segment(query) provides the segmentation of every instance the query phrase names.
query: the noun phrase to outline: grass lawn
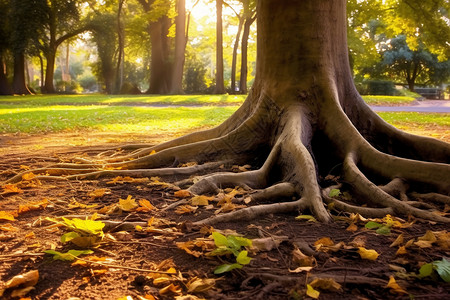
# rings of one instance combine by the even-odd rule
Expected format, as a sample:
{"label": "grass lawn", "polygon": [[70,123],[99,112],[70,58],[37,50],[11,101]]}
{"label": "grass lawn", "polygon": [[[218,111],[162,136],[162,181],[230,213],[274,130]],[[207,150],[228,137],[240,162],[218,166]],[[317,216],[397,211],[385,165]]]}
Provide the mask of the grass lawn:
{"label": "grass lawn", "polygon": [[[246,95],[216,95],[150,96],[146,95],[132,96],[82,95],[36,95],[32,96],[10,96],[0,97],[0,134],[13,133],[29,133],[33,134],[55,132],[84,130],[108,132],[143,133],[148,132],[161,134],[191,131],[201,128],[218,125],[234,112],[245,99]],[[390,123],[404,130],[412,128],[421,130],[438,126],[448,131],[450,127],[450,114],[432,114],[401,112],[380,112],[380,116]],[[404,104],[413,101],[412,97],[363,96],[369,104],[385,105]]]}

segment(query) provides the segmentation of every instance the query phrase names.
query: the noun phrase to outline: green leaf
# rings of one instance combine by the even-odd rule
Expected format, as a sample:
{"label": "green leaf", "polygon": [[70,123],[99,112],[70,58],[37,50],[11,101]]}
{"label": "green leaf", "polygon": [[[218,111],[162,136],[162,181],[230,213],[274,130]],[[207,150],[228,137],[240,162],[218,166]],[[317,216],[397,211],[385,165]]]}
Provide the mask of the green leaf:
{"label": "green leaf", "polygon": [[392,232],[391,231],[390,227],[384,225],[382,226],[376,230],[376,233],[384,235],[388,235]]}
{"label": "green leaf", "polygon": [[214,274],[220,274],[231,271],[231,270],[236,269],[240,269],[244,266],[243,265],[236,263],[232,264],[226,264],[218,266],[214,271]]}
{"label": "green leaf", "polygon": [[228,239],[225,236],[218,232],[212,232],[212,236],[214,240],[214,242],[217,248],[218,247],[224,246],[228,247],[229,245]]}
{"label": "green leaf", "polygon": [[432,263],[428,263],[423,265],[422,266],[419,270],[419,277],[422,278],[430,276],[433,272],[433,265]]}
{"label": "green leaf", "polygon": [[240,265],[245,265],[249,264],[252,259],[253,258],[246,256],[248,255],[248,251],[244,250],[240,252],[236,258],[237,263],[242,264]]}
{"label": "green leaf", "polygon": [[221,246],[213,250],[206,255],[210,256],[221,256],[231,254],[233,253],[230,248],[223,246]]}
{"label": "green leaf", "polygon": [[435,261],[432,263],[434,267],[434,268],[440,276],[445,282],[450,282],[450,262],[444,258],[440,261]]}
{"label": "green leaf", "polygon": [[317,222],[317,220],[314,216],[310,215],[300,215],[295,218],[297,220],[303,219],[313,222]]}
{"label": "green leaf", "polygon": [[329,193],[329,197],[336,197],[340,195],[341,193],[339,189],[331,189]]}
{"label": "green leaf", "polygon": [[370,229],[378,228],[384,226],[381,224],[376,222],[370,221],[365,224],[365,228]]}
{"label": "green leaf", "polygon": [[252,240],[250,239],[245,238],[237,236],[230,236],[236,243],[237,244],[242,247],[251,247],[252,245]]}
{"label": "green leaf", "polygon": [[61,237],[61,242],[64,243],[68,242],[73,239],[80,237],[80,236],[81,235],[76,232],[70,232],[63,234]]}
{"label": "green leaf", "polygon": [[70,261],[75,260],[79,255],[86,254],[90,254],[94,252],[91,250],[69,250],[68,252],[64,253],[53,250],[45,250],[44,253],[53,255],[53,259],[55,260]]}

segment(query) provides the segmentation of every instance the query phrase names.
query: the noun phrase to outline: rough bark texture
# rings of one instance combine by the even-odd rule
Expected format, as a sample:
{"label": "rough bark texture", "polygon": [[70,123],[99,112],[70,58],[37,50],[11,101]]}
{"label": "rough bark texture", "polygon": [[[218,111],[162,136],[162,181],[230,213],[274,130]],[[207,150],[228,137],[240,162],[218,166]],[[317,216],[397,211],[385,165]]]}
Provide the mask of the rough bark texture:
{"label": "rough bark texture", "polygon": [[[192,194],[216,193],[224,188],[240,186],[249,191],[252,202],[270,201],[275,203],[254,205],[197,222],[198,225],[258,217],[265,214],[307,210],[323,223],[331,220],[330,211],[337,210],[378,217],[388,213],[449,223],[450,219],[435,211],[449,203],[450,183],[450,144],[433,139],[406,134],[387,124],[366,105],[354,87],[349,66],[346,42],[346,21],[345,0],[285,0],[281,6],[278,0],[258,1],[258,22],[257,65],[255,82],[246,101],[230,118],[216,128],[191,134],[153,147],[141,149],[123,157],[93,162],[82,159],[73,164],[62,164],[38,171],[52,175],[67,174],[66,179],[95,178],[102,176],[152,176],[188,178],[177,183],[187,187]],[[255,169],[243,173],[215,172],[213,166],[250,163]],[[333,187],[348,192],[351,196],[330,197],[330,191]],[[194,160],[199,165],[188,167],[173,167]],[[199,173],[205,174],[195,180],[188,177]],[[21,179],[20,173],[9,181],[13,182]],[[106,167],[116,170],[100,170]],[[287,198],[289,202],[279,202]]]}
{"label": "rough bark texture", "polygon": [[182,86],[184,65],[185,61],[186,35],[186,15],[185,0],[177,0],[177,15],[175,19],[176,32],[175,43],[175,47],[174,64],[171,83],[171,88],[170,90],[171,94],[182,94],[183,90]]}

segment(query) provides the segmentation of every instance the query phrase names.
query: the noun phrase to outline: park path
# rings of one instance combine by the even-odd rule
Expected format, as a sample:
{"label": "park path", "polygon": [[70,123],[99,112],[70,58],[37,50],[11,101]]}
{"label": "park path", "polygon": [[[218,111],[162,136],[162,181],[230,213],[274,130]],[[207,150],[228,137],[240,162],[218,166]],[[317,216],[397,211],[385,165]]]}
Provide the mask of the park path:
{"label": "park path", "polygon": [[441,113],[450,113],[450,101],[442,100],[425,100],[421,101],[416,101],[414,104],[405,106],[370,106],[374,111],[381,112],[418,112]]}

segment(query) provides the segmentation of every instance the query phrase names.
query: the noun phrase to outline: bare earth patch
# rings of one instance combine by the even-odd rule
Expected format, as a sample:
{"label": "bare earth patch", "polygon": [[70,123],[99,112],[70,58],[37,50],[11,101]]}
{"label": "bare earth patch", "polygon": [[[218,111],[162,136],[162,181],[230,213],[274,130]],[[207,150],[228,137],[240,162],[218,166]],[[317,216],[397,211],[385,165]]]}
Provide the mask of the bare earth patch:
{"label": "bare earth patch", "polygon": [[[379,234],[365,227],[368,221],[353,215],[340,215],[329,225],[297,218],[295,213],[268,216],[255,220],[220,224],[214,227],[192,228],[191,222],[208,217],[226,206],[219,202],[230,194],[230,204],[226,209],[247,205],[245,192],[225,190],[222,196],[212,195],[207,205],[197,205],[196,209],[180,206],[165,210],[166,207],[181,200],[176,196],[177,188],[155,179],[107,179],[74,181],[35,181],[31,178],[16,184],[17,190],[3,186],[0,192],[0,211],[15,213],[14,221],[0,218],[0,291],[10,278],[34,270],[39,270],[39,280],[26,295],[32,299],[118,299],[129,295],[133,299],[279,299],[301,299],[312,296],[307,291],[307,284],[313,284],[315,290],[320,291],[320,299],[409,299],[411,295],[417,299],[450,299],[449,286],[436,274],[423,278],[417,276],[421,265],[449,257],[449,244],[448,225],[439,225],[417,219],[405,220],[395,219],[389,228],[390,235]],[[85,132],[81,134],[65,133],[42,135],[0,136],[0,183],[27,168],[33,169],[48,165],[49,161],[84,155],[93,156],[127,142],[155,144],[175,136],[117,134]],[[91,217],[95,212],[107,226],[107,235],[99,246],[92,248],[94,254],[79,257],[92,262],[87,263],[56,260],[42,251],[53,249],[63,252],[80,247],[62,243],[60,239],[65,230],[44,218],[49,217]],[[199,257],[188,253],[176,245],[188,241],[197,241],[202,245],[211,245],[210,233],[214,231],[256,239],[276,241],[256,250],[249,249],[249,256],[254,259],[242,268],[219,275],[213,275],[214,269],[225,262],[233,263],[232,257],[210,257],[201,246],[190,249]],[[137,200],[148,200],[154,208],[122,210],[116,208],[120,200],[130,197]],[[419,128],[413,130],[450,141],[447,128]],[[361,257],[361,248],[375,251],[380,255],[374,260]],[[339,286],[331,287],[311,282],[317,278],[335,281]],[[428,231],[432,232],[437,240],[420,243]],[[15,287],[5,291],[2,299],[11,299]],[[388,285],[390,278],[394,278],[399,287]],[[309,258],[299,259],[298,250]],[[390,219],[374,220],[383,225]],[[323,241],[324,236],[330,238],[333,244]],[[174,274],[161,274],[170,271],[170,267],[174,268]],[[403,234],[403,243],[397,240]],[[198,282],[201,287],[195,287],[194,282]],[[92,255],[98,257],[93,263]]]}

